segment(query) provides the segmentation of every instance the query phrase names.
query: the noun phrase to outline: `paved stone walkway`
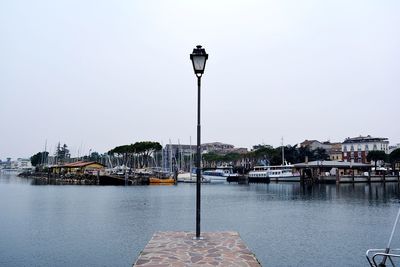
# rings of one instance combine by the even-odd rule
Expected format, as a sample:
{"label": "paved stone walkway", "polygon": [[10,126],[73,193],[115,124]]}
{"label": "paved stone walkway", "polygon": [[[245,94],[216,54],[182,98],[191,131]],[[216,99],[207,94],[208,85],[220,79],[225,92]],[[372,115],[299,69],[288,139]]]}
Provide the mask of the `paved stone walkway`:
{"label": "paved stone walkway", "polygon": [[242,240],[237,232],[208,232],[200,233],[204,240],[194,240],[195,233],[191,232],[156,232],[150,241],[139,256],[134,266],[159,267],[209,266],[244,267],[261,267],[254,254],[250,251]]}

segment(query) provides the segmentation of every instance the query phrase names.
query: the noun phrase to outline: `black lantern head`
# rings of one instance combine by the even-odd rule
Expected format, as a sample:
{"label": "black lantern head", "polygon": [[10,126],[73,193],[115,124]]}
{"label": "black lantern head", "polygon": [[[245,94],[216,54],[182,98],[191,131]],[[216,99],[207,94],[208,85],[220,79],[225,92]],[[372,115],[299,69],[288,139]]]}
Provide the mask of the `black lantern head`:
{"label": "black lantern head", "polygon": [[193,49],[193,53],[190,56],[190,58],[192,62],[194,71],[196,75],[196,76],[201,77],[204,72],[205,67],[207,59],[208,59],[208,55],[205,50],[201,45],[197,45],[196,48]]}

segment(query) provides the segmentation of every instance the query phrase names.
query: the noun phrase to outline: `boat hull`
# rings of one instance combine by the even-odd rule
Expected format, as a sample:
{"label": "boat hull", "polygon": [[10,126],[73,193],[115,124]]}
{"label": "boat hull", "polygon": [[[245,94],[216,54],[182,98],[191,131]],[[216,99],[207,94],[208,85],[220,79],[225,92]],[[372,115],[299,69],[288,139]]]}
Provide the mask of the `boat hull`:
{"label": "boat hull", "polygon": [[149,184],[152,185],[171,185],[175,184],[175,179],[171,178],[162,179],[160,178],[150,177],[149,180]]}
{"label": "boat hull", "polygon": [[223,176],[204,175],[204,173],[202,176],[204,180],[207,180],[211,182],[212,183],[222,183],[227,182],[227,177]]}
{"label": "boat hull", "polygon": [[277,177],[269,177],[270,179],[270,181],[283,182],[300,182],[300,176],[285,176],[279,177],[279,176]]}
{"label": "boat hull", "polygon": [[248,180],[248,182],[251,183],[270,183],[270,178],[268,177],[250,177],[249,175]]}

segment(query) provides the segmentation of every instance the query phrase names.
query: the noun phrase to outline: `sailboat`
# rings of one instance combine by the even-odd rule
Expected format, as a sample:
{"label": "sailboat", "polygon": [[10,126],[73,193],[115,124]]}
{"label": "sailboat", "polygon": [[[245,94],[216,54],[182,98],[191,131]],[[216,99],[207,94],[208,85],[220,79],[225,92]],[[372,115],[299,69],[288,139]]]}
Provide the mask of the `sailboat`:
{"label": "sailboat", "polygon": [[[188,183],[197,183],[196,168],[193,167],[193,155],[192,151],[191,136],[190,138],[190,149],[189,166],[190,171],[188,172],[182,172],[178,173],[177,177],[177,181],[179,182]],[[207,179],[202,175],[201,178],[201,183],[209,183],[210,181],[211,180]]]}
{"label": "sailboat", "polygon": [[[149,178],[149,184],[152,185],[172,185],[176,183],[176,181],[173,177],[172,172],[173,168],[172,167],[172,149],[170,152],[170,159],[169,157],[170,166],[169,170],[167,170],[162,166],[160,169],[159,167],[153,168],[152,173]],[[165,165],[164,164],[164,150],[162,153],[162,165]]]}

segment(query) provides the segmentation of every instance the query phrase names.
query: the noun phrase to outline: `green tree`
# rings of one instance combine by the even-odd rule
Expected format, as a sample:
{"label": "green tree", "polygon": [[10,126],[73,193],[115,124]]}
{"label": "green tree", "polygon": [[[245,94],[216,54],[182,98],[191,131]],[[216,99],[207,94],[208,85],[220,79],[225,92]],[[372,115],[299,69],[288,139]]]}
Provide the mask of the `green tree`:
{"label": "green tree", "polygon": [[289,145],[284,147],[284,153],[285,159],[288,163],[292,164],[301,162],[300,155],[299,157],[299,152],[297,146],[298,145],[293,146]]}
{"label": "green tree", "polygon": [[147,141],[143,141],[141,142],[137,142],[133,144],[128,145],[124,145],[118,146],[114,148],[109,151],[108,152],[109,155],[116,155],[121,158],[122,156],[123,165],[127,165],[128,162],[130,157],[134,155],[139,156],[141,156],[142,160],[143,160],[140,165],[142,165],[139,167],[147,167],[149,164],[149,159],[153,157],[154,152],[162,150],[162,148],[161,144],[157,142]]}
{"label": "green tree", "polygon": [[122,157],[122,164],[126,166],[128,161],[128,158],[130,154],[134,154],[134,149],[132,144],[130,145],[124,145],[118,146],[114,148],[107,152],[109,155],[116,156],[121,159]]}
{"label": "green tree", "polygon": [[39,152],[30,157],[31,162],[32,166],[35,166],[46,163],[48,159],[49,152]]}
{"label": "green tree", "polygon": [[389,155],[389,160],[392,165],[392,169],[395,170],[396,163],[399,163],[400,161],[400,148],[393,150]]}
{"label": "green tree", "polygon": [[327,154],[325,149],[323,148],[316,148],[316,149],[311,151],[313,154],[313,160],[329,160],[329,155]]}
{"label": "green tree", "polygon": [[[209,152],[202,155],[202,159],[209,167],[218,165],[223,159],[223,156],[217,154],[213,152]],[[197,158],[197,155],[196,156]]]}
{"label": "green tree", "polygon": [[222,158],[223,161],[227,163],[234,162],[240,159],[241,157],[242,156],[238,153],[229,153],[225,155]]}
{"label": "green tree", "polygon": [[386,160],[387,156],[385,152],[383,151],[373,150],[375,151],[370,151],[367,156],[367,159],[370,163],[370,161],[374,161],[375,163],[375,172],[377,168],[377,161],[381,160],[384,161]]}
{"label": "green tree", "polygon": [[67,161],[70,157],[70,153],[67,145],[65,144],[64,143],[62,147],[60,144],[61,143],[58,143],[57,148],[55,153],[56,161],[59,163],[63,163]]}
{"label": "green tree", "polygon": [[134,144],[133,144],[131,149],[133,149],[134,153],[137,154],[142,155],[143,160],[144,160],[143,164],[147,167],[149,164],[149,159],[153,157],[154,152],[162,150],[162,147],[160,143],[159,142],[145,141],[140,141],[142,142],[137,142]]}

